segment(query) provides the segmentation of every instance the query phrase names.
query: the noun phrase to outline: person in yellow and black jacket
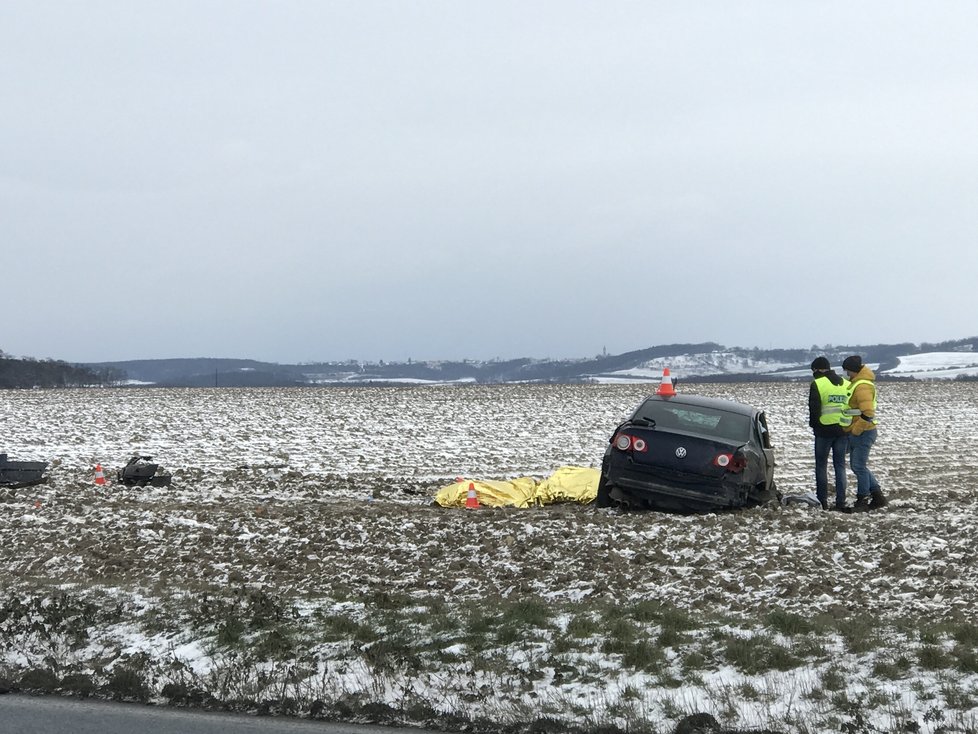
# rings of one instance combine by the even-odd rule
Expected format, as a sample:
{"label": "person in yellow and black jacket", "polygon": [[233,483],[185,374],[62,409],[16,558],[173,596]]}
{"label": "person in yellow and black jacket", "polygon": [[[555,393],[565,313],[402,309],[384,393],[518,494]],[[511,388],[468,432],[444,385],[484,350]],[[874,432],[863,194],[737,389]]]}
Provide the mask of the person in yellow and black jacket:
{"label": "person in yellow and black jacket", "polygon": [[[846,474],[846,458],[848,443],[848,435],[846,430],[852,418],[847,414],[849,397],[849,382],[832,370],[829,360],[823,356],[819,356],[811,364],[813,376],[809,393],[809,424],[814,434],[814,446],[816,495],[823,508],[844,512],[852,511],[846,504],[847,479]],[[831,509],[828,504],[828,458],[831,451],[834,471],[835,499]]]}
{"label": "person in yellow and black jacket", "polygon": [[859,355],[851,355],[841,363],[851,383],[851,395],[849,399],[849,413],[852,418],[852,424],[848,427],[850,452],[850,466],[857,479],[857,496],[853,511],[859,512],[885,507],[887,502],[877,479],[869,467],[870,452],[877,438],[878,426],[876,413],[877,397],[875,374],[865,365]]}

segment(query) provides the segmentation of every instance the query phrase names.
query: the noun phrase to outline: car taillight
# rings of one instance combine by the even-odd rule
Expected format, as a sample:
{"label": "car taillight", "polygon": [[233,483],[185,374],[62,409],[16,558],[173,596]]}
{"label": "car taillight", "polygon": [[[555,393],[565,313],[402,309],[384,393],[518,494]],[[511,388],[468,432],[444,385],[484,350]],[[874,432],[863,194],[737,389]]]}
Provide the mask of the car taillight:
{"label": "car taillight", "polygon": [[622,451],[629,451],[646,452],[648,447],[646,441],[642,438],[623,433],[619,433],[614,437],[612,442],[615,447]]}
{"label": "car taillight", "polygon": [[746,459],[742,454],[720,453],[713,460],[714,465],[724,469],[729,472],[736,473],[743,471],[747,464]]}

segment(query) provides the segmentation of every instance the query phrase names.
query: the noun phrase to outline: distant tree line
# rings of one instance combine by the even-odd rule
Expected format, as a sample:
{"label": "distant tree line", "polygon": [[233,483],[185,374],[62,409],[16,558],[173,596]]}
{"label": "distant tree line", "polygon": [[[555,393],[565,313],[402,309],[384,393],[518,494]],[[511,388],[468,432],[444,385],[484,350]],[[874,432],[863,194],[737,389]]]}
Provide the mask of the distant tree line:
{"label": "distant tree line", "polygon": [[74,365],[61,361],[26,358],[19,359],[11,357],[0,351],[0,389],[61,388],[112,384],[118,382],[123,376],[119,370],[113,368],[95,369]]}

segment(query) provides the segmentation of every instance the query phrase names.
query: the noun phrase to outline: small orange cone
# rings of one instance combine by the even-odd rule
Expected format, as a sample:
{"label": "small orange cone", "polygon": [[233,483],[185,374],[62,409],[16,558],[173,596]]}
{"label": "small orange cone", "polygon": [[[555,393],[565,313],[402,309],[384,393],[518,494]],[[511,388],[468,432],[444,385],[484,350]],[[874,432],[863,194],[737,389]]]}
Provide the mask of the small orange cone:
{"label": "small orange cone", "polygon": [[674,396],[677,394],[670,376],[669,368],[664,368],[659,388],[657,392],[658,395],[667,397]]}
{"label": "small orange cone", "polygon": [[473,482],[470,481],[466,500],[465,507],[469,509],[478,509],[480,506],[479,502]]}
{"label": "small orange cone", "polygon": [[105,477],[101,465],[97,463],[95,471],[95,484],[101,486],[106,484]]}

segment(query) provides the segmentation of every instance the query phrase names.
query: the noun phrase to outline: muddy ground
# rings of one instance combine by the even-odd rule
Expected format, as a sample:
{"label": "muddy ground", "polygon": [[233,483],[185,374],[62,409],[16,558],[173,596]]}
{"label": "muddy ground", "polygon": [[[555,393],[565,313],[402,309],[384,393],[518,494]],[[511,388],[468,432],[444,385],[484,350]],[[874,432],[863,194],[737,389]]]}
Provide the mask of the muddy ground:
{"label": "muddy ground", "polygon": [[[621,512],[574,504],[527,509],[445,509],[431,502],[437,486],[380,479],[341,490],[334,480],[287,474],[273,480],[262,470],[208,477],[202,472],[178,472],[172,488],[98,488],[54,470],[49,486],[0,491],[4,520],[0,558],[9,587],[38,584],[113,585],[159,593],[180,588],[260,584],[304,599],[397,591],[421,601],[435,596],[462,601],[488,597],[537,597],[566,601],[659,599],[692,610],[764,611],[775,608],[801,612],[859,610],[874,616],[958,616],[977,606],[978,565],[972,562],[978,534],[973,505],[961,491],[953,503],[895,497],[887,510],[857,515],[830,514],[801,505],[773,506],[743,512],[695,516]],[[196,480],[214,487],[203,495],[192,488]]]}

